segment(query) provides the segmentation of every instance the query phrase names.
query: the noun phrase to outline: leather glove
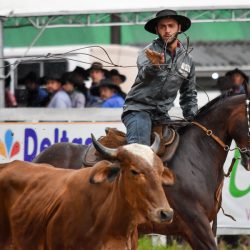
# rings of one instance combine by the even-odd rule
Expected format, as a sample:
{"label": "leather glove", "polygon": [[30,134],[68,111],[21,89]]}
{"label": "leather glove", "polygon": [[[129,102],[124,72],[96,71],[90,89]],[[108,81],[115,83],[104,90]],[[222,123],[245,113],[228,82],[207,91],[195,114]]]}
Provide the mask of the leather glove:
{"label": "leather glove", "polygon": [[151,50],[150,49],[146,49],[145,51],[146,55],[151,62],[152,64],[156,64],[156,66],[160,64],[163,64],[165,60],[164,59],[164,55],[163,53],[159,53]]}

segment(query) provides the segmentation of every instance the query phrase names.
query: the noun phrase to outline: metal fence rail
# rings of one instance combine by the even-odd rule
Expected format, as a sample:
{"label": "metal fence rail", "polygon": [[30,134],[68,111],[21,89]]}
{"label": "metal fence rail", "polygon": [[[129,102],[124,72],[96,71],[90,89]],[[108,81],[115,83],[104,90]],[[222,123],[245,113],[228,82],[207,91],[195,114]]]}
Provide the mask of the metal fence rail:
{"label": "metal fence rail", "polygon": [[24,122],[22,121],[29,122],[56,121],[61,122],[84,121],[88,122],[105,121],[120,121],[121,117],[122,109],[112,109],[94,108],[78,109],[74,108],[62,109],[38,108],[8,108],[4,109],[0,109],[0,121],[11,122],[9,121]]}
{"label": "metal fence rail", "polygon": [[[63,122],[95,122],[101,122],[103,121],[108,122],[112,122],[121,121],[122,109],[118,108],[89,108],[81,109],[75,108],[61,109],[39,108],[5,108],[0,110],[0,122],[13,122],[11,121],[18,122],[40,122],[47,121],[56,122],[54,121]],[[169,114],[175,116],[182,117],[182,113],[180,108],[173,108]]]}

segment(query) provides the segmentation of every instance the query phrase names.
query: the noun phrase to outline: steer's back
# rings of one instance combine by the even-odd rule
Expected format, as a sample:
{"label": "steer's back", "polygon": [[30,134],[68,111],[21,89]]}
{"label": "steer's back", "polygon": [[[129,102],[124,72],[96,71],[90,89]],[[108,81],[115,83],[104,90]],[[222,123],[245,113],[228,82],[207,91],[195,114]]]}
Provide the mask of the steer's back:
{"label": "steer's back", "polygon": [[[35,192],[37,196],[41,196],[40,192],[47,194],[51,191],[56,191],[57,183],[61,182],[61,179],[66,178],[64,173],[68,170],[59,170],[59,169],[55,172],[53,168],[46,164],[35,164],[26,162],[18,161],[14,161],[0,166],[0,194],[4,195],[2,198],[8,209],[8,203],[11,207],[20,197],[20,195],[26,196],[25,193],[28,194]],[[50,182],[53,179],[53,189]]]}
{"label": "steer's back", "polygon": [[[40,165],[18,161],[13,161],[13,162],[1,165],[0,168],[0,249],[3,249],[10,240],[10,227],[13,239],[17,239],[20,241],[21,245],[25,247],[26,242],[33,242],[37,246],[41,240],[45,232],[46,225],[49,219],[59,202],[64,191],[62,184],[66,179],[70,177],[70,173],[66,174],[64,173],[71,170],[56,170],[45,164],[40,164]],[[27,244],[26,249],[33,249],[33,246]]]}

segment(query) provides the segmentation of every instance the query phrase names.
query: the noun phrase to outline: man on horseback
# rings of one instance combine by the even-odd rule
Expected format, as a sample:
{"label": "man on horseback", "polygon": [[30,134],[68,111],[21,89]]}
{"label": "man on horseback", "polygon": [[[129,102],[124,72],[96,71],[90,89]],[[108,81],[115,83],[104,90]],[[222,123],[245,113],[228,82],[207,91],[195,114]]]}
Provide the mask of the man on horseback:
{"label": "man on horseback", "polygon": [[127,139],[128,143],[138,143],[150,145],[150,138],[152,127],[161,127],[169,122],[170,118],[168,112],[171,108],[179,90],[180,92],[180,105],[183,111],[183,116],[188,120],[192,120],[197,110],[197,93],[195,87],[196,82],[195,77],[195,68],[191,58],[186,50],[177,38],[178,34],[187,31],[191,25],[191,20],[185,16],[179,15],[174,10],[162,10],[157,13],[155,18],[148,21],[145,25],[145,30],[159,36],[155,40],[144,49],[140,53],[137,60],[138,70],[138,74],[133,85],[126,98],[122,116],[122,120],[127,129]]}

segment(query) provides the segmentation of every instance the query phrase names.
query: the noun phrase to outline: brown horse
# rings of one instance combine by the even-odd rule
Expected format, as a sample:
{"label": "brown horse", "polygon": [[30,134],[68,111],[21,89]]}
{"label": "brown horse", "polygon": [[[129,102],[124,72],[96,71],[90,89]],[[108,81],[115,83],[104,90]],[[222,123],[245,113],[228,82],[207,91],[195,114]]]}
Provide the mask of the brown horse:
{"label": "brown horse", "polygon": [[[150,224],[145,225],[139,228],[139,232],[144,233],[158,233],[168,235],[182,235],[190,244],[194,250],[217,249],[212,230],[209,223],[214,220],[220,207],[221,190],[224,177],[223,165],[227,156],[228,151],[228,147],[234,139],[241,150],[242,164],[247,170],[250,170],[249,135],[248,122],[245,99],[245,95],[233,96],[235,97],[223,98],[219,97],[215,99],[202,108],[198,113],[195,120],[200,126],[193,124],[178,129],[180,137],[180,144],[174,156],[170,162],[165,162],[173,171],[176,177],[174,186],[168,187],[164,187],[165,192],[171,206],[175,212],[173,223],[168,225]],[[41,162],[41,158],[44,162],[50,163],[54,159],[46,158],[54,147],[53,153],[49,156],[59,160],[58,164],[52,163],[58,167],[65,159],[65,155],[61,153],[65,150],[65,144],[60,145],[52,146],[43,153],[43,157],[37,157],[36,162]],[[65,167],[70,167],[74,160],[82,159],[80,152],[79,155],[74,155],[74,159]],[[213,139],[211,133],[217,136],[220,140]],[[71,154],[69,150],[70,146],[68,144],[68,155]],[[205,128],[209,129],[205,134]],[[82,166],[78,165],[79,169]]]}

